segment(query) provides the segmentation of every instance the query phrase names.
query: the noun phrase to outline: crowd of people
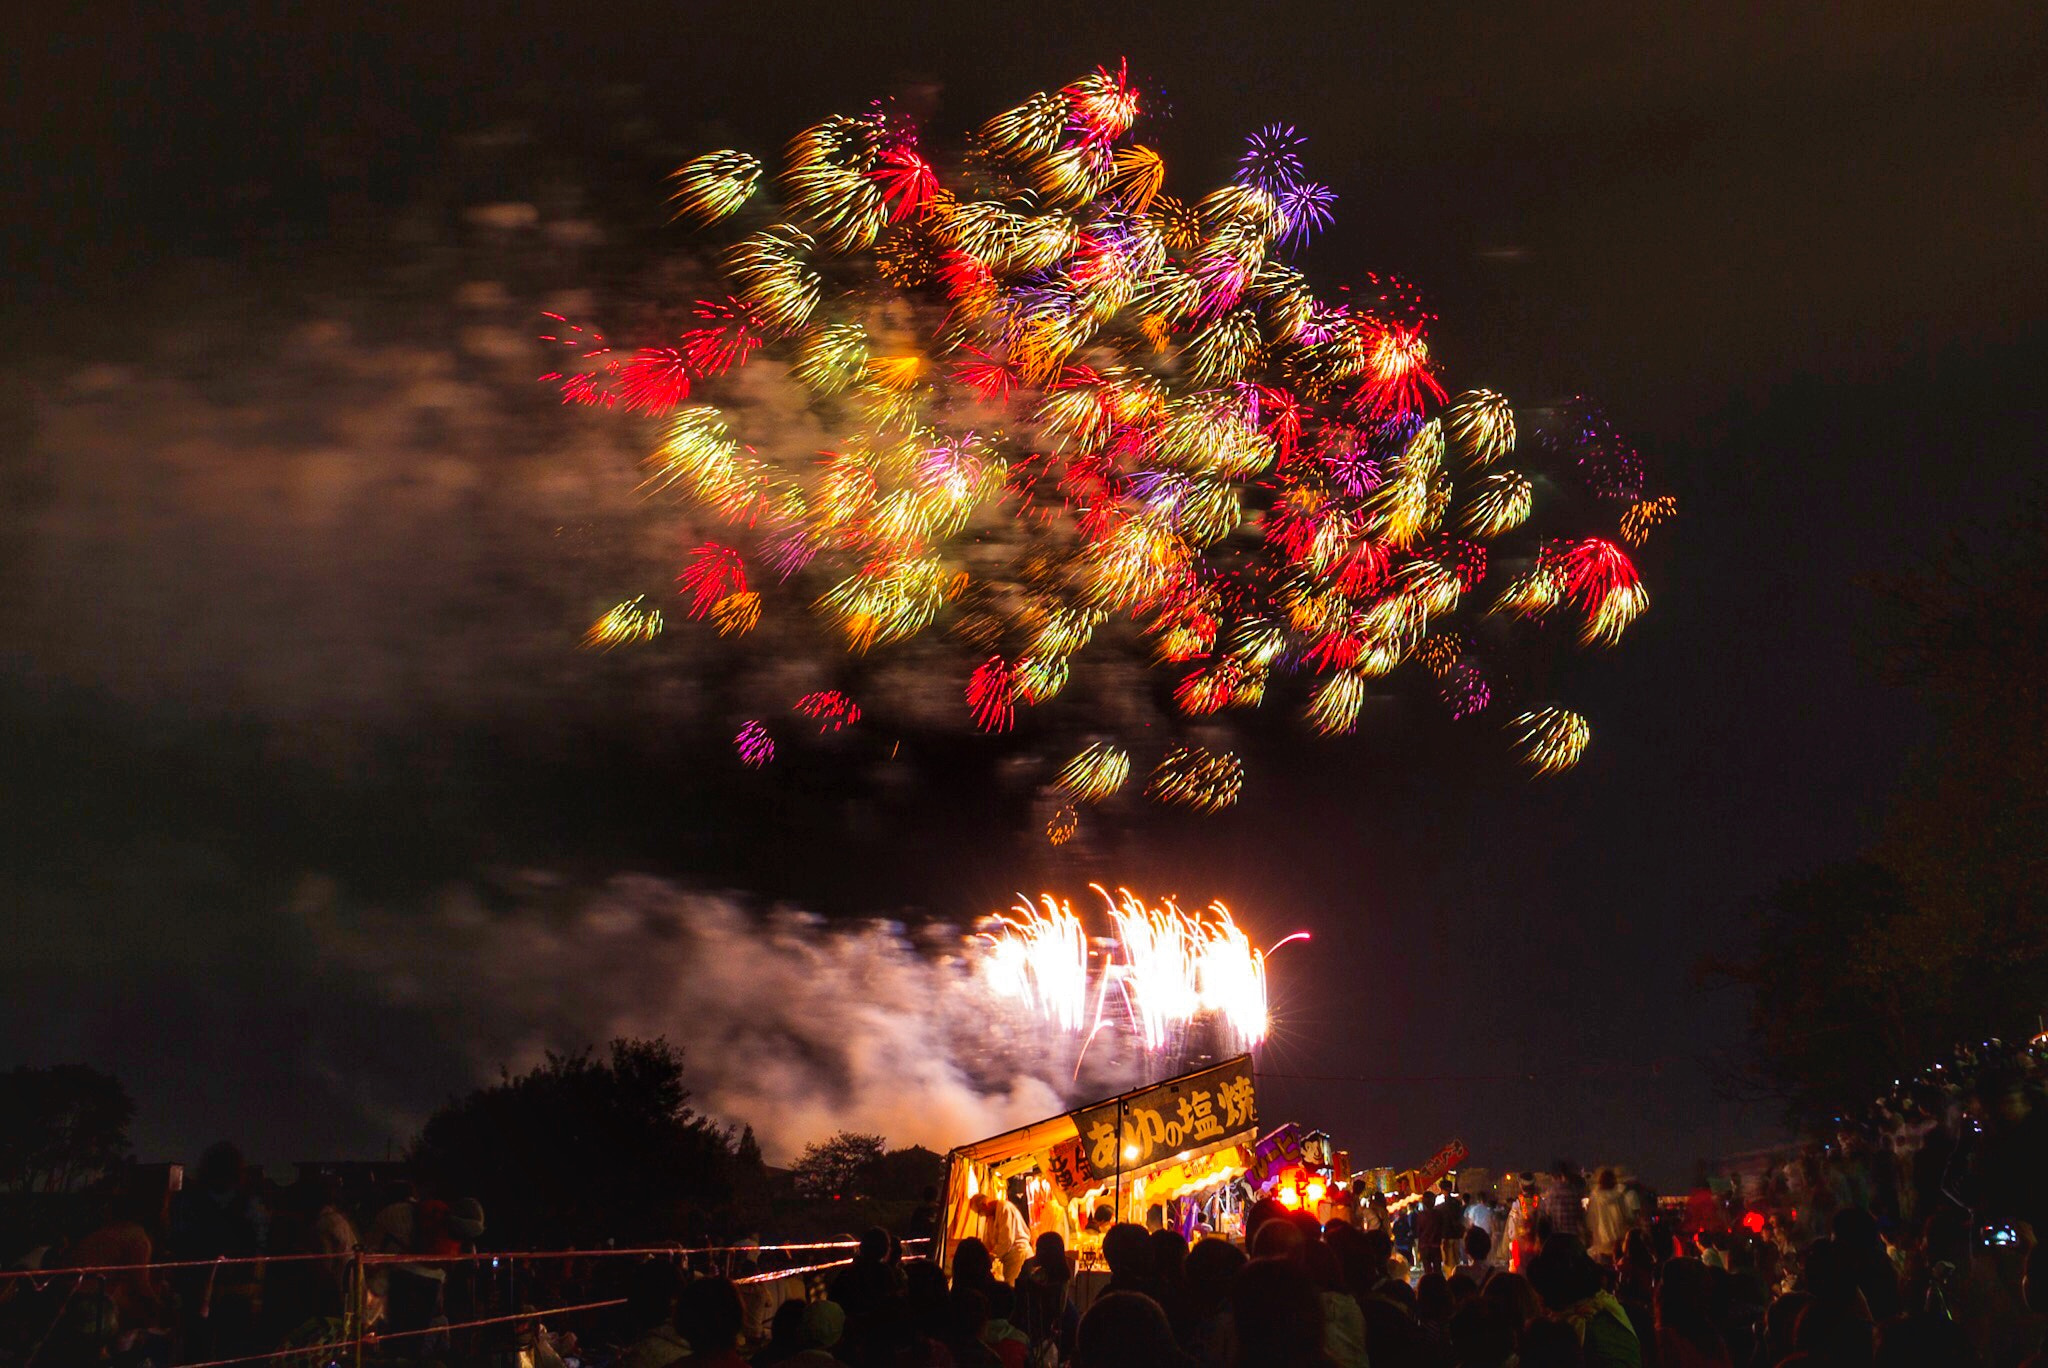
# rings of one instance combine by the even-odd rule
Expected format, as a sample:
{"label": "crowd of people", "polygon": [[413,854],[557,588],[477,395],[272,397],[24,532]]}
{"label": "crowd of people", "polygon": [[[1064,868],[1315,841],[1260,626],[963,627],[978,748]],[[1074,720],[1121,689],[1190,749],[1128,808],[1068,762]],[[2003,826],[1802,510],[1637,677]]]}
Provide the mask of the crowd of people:
{"label": "crowd of people", "polygon": [[[1584,1174],[1567,1162],[1472,1193],[1446,1179],[1403,1198],[1338,1184],[1310,1211],[1264,1197],[1243,1210],[1243,1240],[1115,1221],[1106,1209],[1089,1228],[1085,1260],[1057,1233],[1032,1234],[1014,1203],[986,1193],[971,1208],[977,1231],[941,1260],[881,1229],[801,1270],[781,1251],[521,1258],[478,1255],[485,1215],[475,1201],[395,1186],[351,1198],[319,1173],[258,1193],[231,1146],[208,1152],[182,1190],[145,1211],[134,1194],[117,1194],[90,1233],[41,1255],[43,1269],[104,1269],[95,1275],[12,1271],[0,1280],[0,1368],[167,1368],[241,1360],[326,1368],[367,1329],[373,1361],[487,1363],[497,1368],[729,1368],[742,1363],[851,1368],[1894,1368],[1921,1365],[2042,1368],[2048,1267],[2037,1241],[2048,1162],[2048,1076],[2039,1046],[1988,1043],[1959,1054],[1838,1124],[1828,1142],[1755,1157],[1668,1200],[1613,1168]],[[939,1212],[929,1200],[910,1217],[911,1235],[933,1232]]]}
{"label": "crowd of people", "polygon": [[[1011,1279],[980,1237],[959,1242],[949,1276],[930,1260],[903,1258],[889,1233],[876,1229],[816,1300],[793,1300],[777,1310],[765,1341],[747,1356],[741,1289],[719,1278],[671,1286],[656,1318],[626,1357],[632,1368],[782,1363],[853,1368],[1302,1368],[1807,1368],[2020,1363],[2031,1350],[1980,1343],[1936,1270],[1896,1263],[1867,1210],[1838,1210],[1828,1234],[1793,1252],[1741,1220],[1702,1220],[1702,1203],[1629,1209],[1621,1197],[1600,1205],[1622,1215],[1609,1257],[1589,1252],[1599,1209],[1565,1168],[1518,1194],[1518,1244],[1503,1254],[1482,1221],[1465,1224],[1453,1250],[1437,1245],[1425,1271],[1397,1247],[1392,1222],[1369,1229],[1260,1201],[1248,1214],[1246,1245],[1122,1222],[1103,1235],[1107,1284],[1083,1288],[1061,1235],[1044,1233]],[[2028,1282],[2036,1298],[2048,1290],[2036,1255]],[[1442,1193],[1417,1214],[1467,1202]],[[2015,1327],[2041,1330],[2015,1309]],[[983,1214],[997,1232],[1010,1224]]]}
{"label": "crowd of people", "polygon": [[[110,1193],[86,1234],[33,1249],[0,1276],[0,1364],[61,1368],[80,1363],[163,1365],[243,1358],[348,1338],[363,1324],[393,1335],[414,1336],[503,1299],[469,1256],[485,1232],[484,1213],[475,1198],[443,1199],[400,1181],[352,1195],[333,1174],[310,1172],[278,1184],[252,1168],[232,1143],[211,1146],[176,1192],[131,1182]],[[385,1256],[366,1268],[358,1254]],[[65,1269],[96,1270],[91,1276],[65,1275]]]}

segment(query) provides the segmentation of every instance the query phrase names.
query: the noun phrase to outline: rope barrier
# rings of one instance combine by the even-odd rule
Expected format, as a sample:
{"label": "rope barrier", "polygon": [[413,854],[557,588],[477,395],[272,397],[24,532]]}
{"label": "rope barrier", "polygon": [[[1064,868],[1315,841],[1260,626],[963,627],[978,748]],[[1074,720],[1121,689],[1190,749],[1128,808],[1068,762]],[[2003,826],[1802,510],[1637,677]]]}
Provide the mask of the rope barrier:
{"label": "rope barrier", "polygon": [[[0,1271],[0,1280],[73,1278],[64,1298],[66,1305],[86,1279],[121,1273],[224,1268],[319,1261],[350,1265],[358,1290],[356,1315],[361,1316],[361,1287],[369,1269],[409,1264],[504,1261],[516,1267],[520,1262],[590,1258],[750,1254],[857,1249],[860,1241],[840,1240],[781,1244],[690,1247],[678,1244],[645,1247],[541,1251],[476,1251],[445,1255],[371,1254],[358,1251],[168,1261],[153,1263]],[[363,1352],[384,1343],[623,1306],[623,1297],[543,1309],[536,1309],[413,1330],[370,1333],[330,1342],[286,1346],[260,1353],[176,1365],[180,1368],[232,1368],[298,1357],[338,1359],[351,1351],[359,1368]],[[762,1271],[734,1280],[742,1286],[808,1275],[852,1264],[852,1257],[795,1267]],[[899,1248],[931,1245],[931,1236],[899,1241]]]}
{"label": "rope barrier", "polygon": [[343,1251],[332,1253],[294,1254],[156,1262],[137,1264],[86,1266],[69,1266],[51,1269],[16,1269],[0,1270],[0,1280],[50,1278],[79,1274],[105,1274],[146,1270],[150,1271],[197,1268],[212,1268],[250,1264],[301,1262],[319,1260],[353,1262],[354,1252]]}
{"label": "rope barrier", "polygon": [[[159,1271],[317,1261],[354,1263],[358,1257],[365,1266],[465,1262],[488,1260],[536,1261],[582,1258],[669,1256],[711,1254],[789,1252],[858,1248],[858,1240],[760,1245],[692,1246],[679,1245],[551,1251],[477,1251],[440,1255],[405,1253],[360,1253],[348,1251],[169,1261],[131,1264],[0,1270],[0,1280],[57,1278],[74,1275],[100,1275],[139,1271]],[[928,1236],[899,1242],[905,1247],[930,1243]]]}
{"label": "rope barrier", "polygon": [[176,1368],[228,1368],[232,1366],[301,1355],[313,1355],[353,1349],[359,1345],[373,1348],[383,1342],[443,1334],[494,1325],[538,1320],[542,1318],[625,1305],[625,1297],[566,1306],[526,1311],[500,1316],[427,1327],[422,1329],[370,1334],[316,1344],[285,1347],[259,1354],[176,1365]]}

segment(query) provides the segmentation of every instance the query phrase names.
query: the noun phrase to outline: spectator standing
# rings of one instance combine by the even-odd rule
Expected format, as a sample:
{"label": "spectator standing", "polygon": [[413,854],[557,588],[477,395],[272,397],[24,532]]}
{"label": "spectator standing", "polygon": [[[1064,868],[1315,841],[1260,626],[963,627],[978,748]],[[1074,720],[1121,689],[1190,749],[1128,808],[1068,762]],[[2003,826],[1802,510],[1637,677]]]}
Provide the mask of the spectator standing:
{"label": "spectator standing", "polygon": [[1558,1161],[1542,1197],[1539,1221],[1539,1239],[1545,1243],[1554,1236],[1570,1238],[1583,1247],[1585,1239],[1585,1202],[1578,1173],[1574,1165],[1566,1161]]}
{"label": "spectator standing", "polygon": [[1483,1230],[1487,1234],[1490,1247],[1499,1247],[1503,1231],[1496,1203],[1496,1193],[1473,1193],[1465,1208],[1465,1227],[1468,1232],[1473,1229]]}
{"label": "spectator standing", "polygon": [[1442,1269],[1442,1251],[1443,1209],[1435,1192],[1425,1188],[1414,1210],[1413,1238],[1419,1265],[1425,1275]]}
{"label": "spectator standing", "polygon": [[1078,1326],[1075,1368],[1188,1368],[1190,1361],[1176,1345],[1165,1314],[1156,1301],[1140,1293],[1118,1291],[1105,1293],[1083,1315]]}
{"label": "spectator standing", "polygon": [[1061,1361],[1071,1357],[1079,1312],[1071,1293],[1071,1272],[1063,1239],[1055,1232],[1039,1235],[1033,1258],[1026,1264],[1016,1285],[1017,1295],[1013,1313],[1014,1323],[1024,1332],[1033,1354],[1042,1355],[1048,1345]]}
{"label": "spectator standing", "polygon": [[265,1222],[261,1209],[248,1188],[244,1159],[238,1148],[223,1140],[203,1152],[192,1182],[172,1199],[170,1214],[170,1253],[175,1260],[224,1260],[218,1266],[181,1269],[175,1281],[182,1321],[183,1357],[187,1362],[256,1353],[257,1310],[261,1295],[260,1265],[254,1262],[265,1252]]}
{"label": "spectator standing", "polygon": [[1447,1276],[1458,1269],[1463,1253],[1463,1239],[1465,1227],[1465,1202],[1455,1190],[1451,1180],[1445,1177],[1438,1184],[1440,1195],[1439,1239],[1441,1248],[1441,1265]]}
{"label": "spectator standing", "polygon": [[1621,1303],[1605,1288],[1601,1271],[1576,1237],[1552,1233],[1545,1236],[1542,1249],[1531,1262],[1530,1280],[1552,1318],[1569,1326],[1581,1344],[1586,1368],[1642,1368],[1643,1354],[1637,1335]]}
{"label": "spectator standing", "polygon": [[1534,1252],[1541,1207],[1541,1193],[1533,1173],[1525,1172],[1520,1177],[1516,1196],[1510,1206],[1507,1223],[1509,1269],[1518,1273],[1526,1272],[1527,1262]]}
{"label": "spectator standing", "polygon": [[1655,1295],[1656,1357],[1657,1368],[1735,1368],[1733,1354],[1715,1320],[1712,1305],[1712,1281],[1716,1275],[1696,1258],[1672,1259],[1664,1265]]}
{"label": "spectator standing", "polygon": [[1630,1224],[1627,1200],[1619,1185],[1616,1173],[1611,1167],[1603,1167],[1599,1171],[1585,1209],[1588,1231],[1589,1252],[1596,1260],[1611,1264],[1616,1260]]}
{"label": "spectator standing", "polygon": [[700,1278],[683,1285],[677,1299],[675,1327],[692,1347],[691,1356],[677,1361],[684,1368],[745,1368],[746,1361],[739,1355],[738,1346],[744,1323],[744,1307],[737,1288],[728,1278]]}

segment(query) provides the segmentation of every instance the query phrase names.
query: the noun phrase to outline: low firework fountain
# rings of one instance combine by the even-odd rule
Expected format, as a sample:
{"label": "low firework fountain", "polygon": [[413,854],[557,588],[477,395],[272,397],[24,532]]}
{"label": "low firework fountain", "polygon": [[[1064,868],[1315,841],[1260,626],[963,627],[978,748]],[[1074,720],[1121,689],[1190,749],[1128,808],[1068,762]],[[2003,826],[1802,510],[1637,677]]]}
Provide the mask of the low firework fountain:
{"label": "low firework fountain", "polygon": [[[980,967],[988,986],[999,998],[1020,1004],[1076,1040],[1075,1074],[1098,1036],[1108,1030],[1131,1042],[1148,1077],[1172,1074],[1205,1059],[1258,1049],[1270,1031],[1266,962],[1271,950],[1259,950],[1222,901],[1190,912],[1169,898],[1153,906],[1127,888],[1114,893],[1094,885],[1104,904],[1101,934],[1093,935],[1071,903],[1048,893],[988,919],[980,933],[988,949]],[[1308,937],[1299,931],[1271,948]]]}

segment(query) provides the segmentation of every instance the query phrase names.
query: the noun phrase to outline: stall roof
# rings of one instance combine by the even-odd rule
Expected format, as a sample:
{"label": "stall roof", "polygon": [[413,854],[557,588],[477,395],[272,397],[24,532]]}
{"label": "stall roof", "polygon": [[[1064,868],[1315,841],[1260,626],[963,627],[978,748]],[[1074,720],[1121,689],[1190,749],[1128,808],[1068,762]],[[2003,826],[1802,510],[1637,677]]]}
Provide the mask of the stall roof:
{"label": "stall roof", "polygon": [[1044,1149],[1065,1140],[1076,1137],[1078,1132],[1070,1116],[1065,1113],[951,1150],[951,1155],[987,1163],[1015,1154]]}
{"label": "stall roof", "polygon": [[[954,1149],[948,1154],[984,1163],[1025,1151],[1042,1149],[1079,1135],[1070,1113],[1062,1113]],[[1235,1056],[1216,1062],[1077,1107],[1076,1111],[1089,1111],[1143,1095],[1214,1071],[1244,1056]]]}

